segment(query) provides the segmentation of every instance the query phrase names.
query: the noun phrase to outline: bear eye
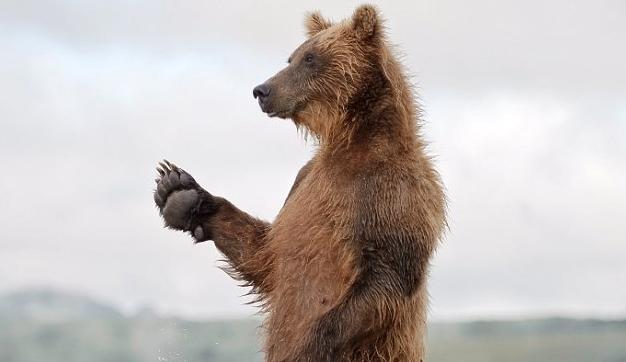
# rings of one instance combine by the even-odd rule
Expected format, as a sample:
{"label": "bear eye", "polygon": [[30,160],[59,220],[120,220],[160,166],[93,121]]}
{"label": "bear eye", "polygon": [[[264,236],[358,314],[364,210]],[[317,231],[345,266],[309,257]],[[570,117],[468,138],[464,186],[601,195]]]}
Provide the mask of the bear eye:
{"label": "bear eye", "polygon": [[305,62],[308,63],[312,63],[314,59],[314,58],[313,54],[307,54],[304,59]]}

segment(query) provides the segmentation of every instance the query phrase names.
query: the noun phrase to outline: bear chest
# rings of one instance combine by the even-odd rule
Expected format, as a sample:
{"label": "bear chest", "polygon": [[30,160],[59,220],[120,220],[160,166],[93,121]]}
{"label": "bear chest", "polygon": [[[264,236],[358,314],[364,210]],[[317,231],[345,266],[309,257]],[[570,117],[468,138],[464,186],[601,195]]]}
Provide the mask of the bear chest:
{"label": "bear chest", "polygon": [[304,319],[308,316],[320,314],[333,306],[347,289],[355,275],[354,260],[354,244],[349,225],[352,217],[349,199],[346,194],[332,187],[330,183],[321,178],[306,178],[285,205],[274,223],[270,243],[274,259],[273,280],[275,284],[272,303],[287,308]]}

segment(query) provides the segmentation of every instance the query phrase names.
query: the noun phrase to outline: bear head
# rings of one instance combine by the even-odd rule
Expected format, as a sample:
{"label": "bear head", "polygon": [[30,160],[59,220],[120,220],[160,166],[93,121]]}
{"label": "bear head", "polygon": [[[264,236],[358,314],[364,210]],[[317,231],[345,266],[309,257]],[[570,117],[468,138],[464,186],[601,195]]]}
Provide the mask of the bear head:
{"label": "bear head", "polygon": [[374,73],[381,74],[381,57],[386,53],[382,22],[376,9],[370,5],[362,5],[355,10],[351,18],[335,23],[325,19],[317,12],[308,14],[305,21],[307,39],[290,55],[287,66],[262,84],[254,88],[253,95],[258,99],[261,109],[271,117],[290,118],[299,126],[304,126],[306,130],[318,138],[323,139],[343,122],[346,122],[346,116],[359,94],[369,87]]}

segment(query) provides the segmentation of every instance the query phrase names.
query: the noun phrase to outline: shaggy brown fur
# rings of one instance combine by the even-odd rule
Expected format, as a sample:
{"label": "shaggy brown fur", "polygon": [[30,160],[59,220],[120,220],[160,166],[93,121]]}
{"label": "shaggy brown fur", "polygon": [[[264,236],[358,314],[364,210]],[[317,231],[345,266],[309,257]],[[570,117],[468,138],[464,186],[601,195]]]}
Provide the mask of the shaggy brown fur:
{"label": "shaggy brown fur", "polygon": [[247,282],[262,302],[267,313],[265,350],[267,361],[420,361],[424,358],[423,341],[427,304],[426,281],[428,266],[445,224],[445,202],[440,180],[424,150],[425,145],[418,134],[418,109],[402,69],[391,53],[383,34],[381,21],[373,6],[358,7],[351,19],[333,25],[317,13],[309,14],[306,23],[308,38],[291,56],[289,66],[254,91],[264,111],[271,115],[291,119],[319,139],[319,148],[313,159],[301,169],[281,211],[272,224],[255,219],[226,201],[203,190],[188,173],[170,163],[162,164],[155,199],[168,226],[191,232],[197,241],[212,240],[228,259],[234,276]]}

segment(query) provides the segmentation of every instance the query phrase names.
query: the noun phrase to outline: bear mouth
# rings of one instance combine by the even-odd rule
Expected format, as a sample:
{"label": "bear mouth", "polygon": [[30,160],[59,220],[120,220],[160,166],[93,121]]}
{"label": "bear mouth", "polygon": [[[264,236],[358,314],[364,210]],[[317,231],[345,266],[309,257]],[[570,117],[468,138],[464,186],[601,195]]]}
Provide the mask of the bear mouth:
{"label": "bear mouth", "polygon": [[295,102],[277,102],[282,104],[276,104],[270,100],[264,99],[259,99],[259,105],[262,111],[266,114],[271,118],[278,117],[276,118],[286,119],[290,118],[296,113],[299,108]]}
{"label": "bear mouth", "polygon": [[290,112],[289,110],[285,109],[277,110],[273,110],[271,104],[269,104],[269,102],[259,99],[259,105],[262,111],[263,112],[267,114],[270,118],[276,117],[283,118],[287,118]]}

